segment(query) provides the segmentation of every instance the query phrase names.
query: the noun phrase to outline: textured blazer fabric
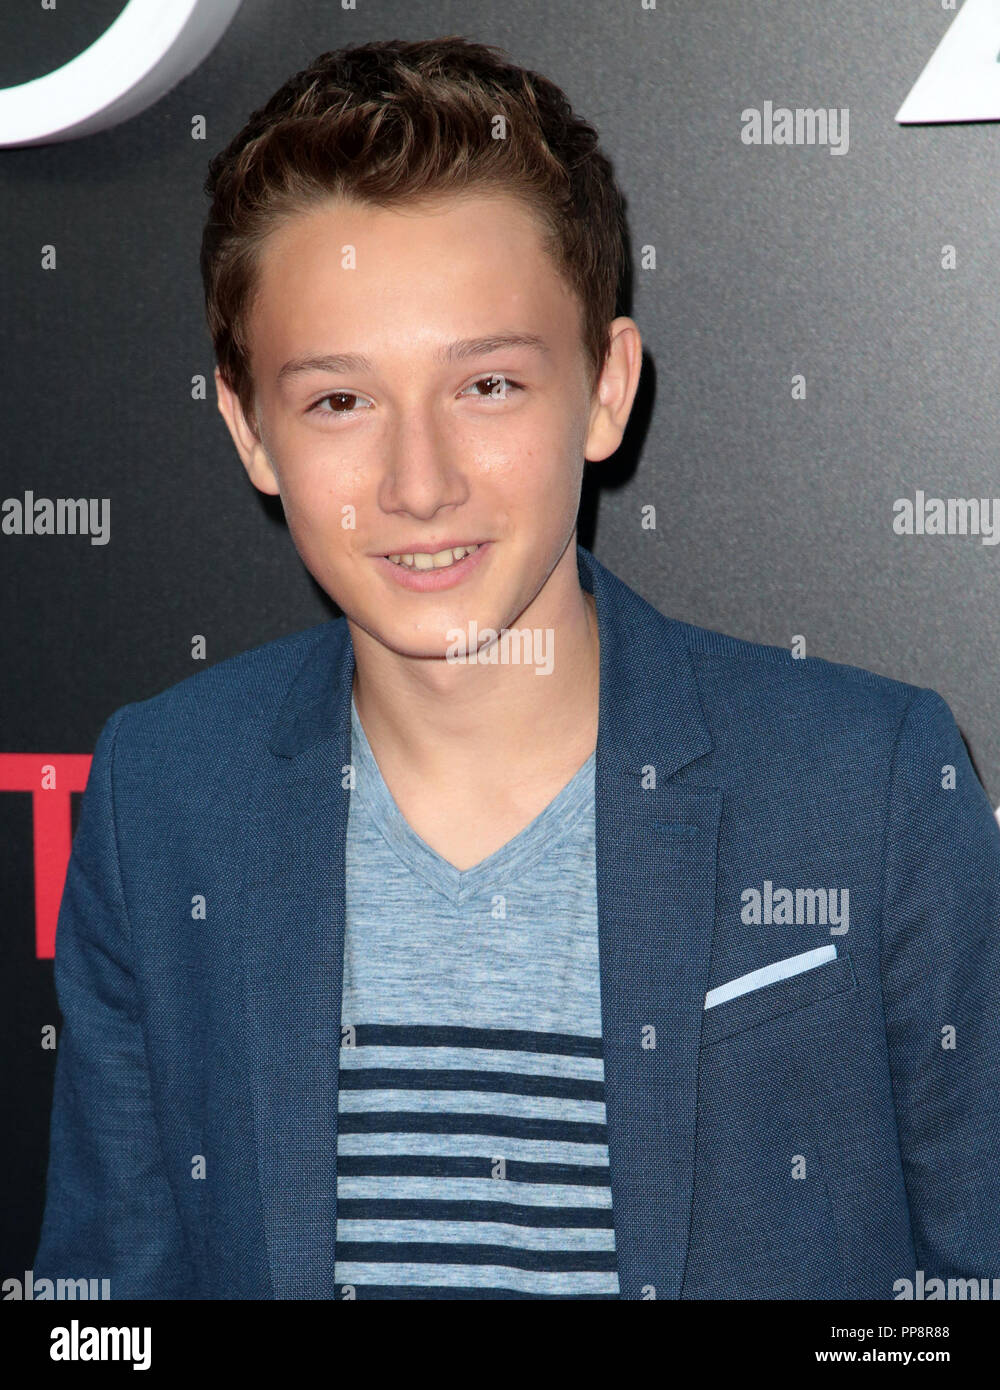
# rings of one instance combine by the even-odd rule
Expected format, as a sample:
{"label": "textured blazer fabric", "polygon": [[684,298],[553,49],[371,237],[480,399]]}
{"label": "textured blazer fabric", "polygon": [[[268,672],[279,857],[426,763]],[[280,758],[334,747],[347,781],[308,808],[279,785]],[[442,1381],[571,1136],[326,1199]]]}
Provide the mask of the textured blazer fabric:
{"label": "textured blazer fabric", "polygon": [[[602,644],[595,819],[601,996],[610,1176],[621,1298],[890,1298],[902,1278],[1000,1277],[1000,831],[947,705],[932,691],[671,621],[578,546],[580,582],[595,597]],[[251,650],[113,714],[99,735],[58,917],[55,975],[61,1011],[46,1206],[34,1277],[110,1277],[112,1298],[334,1299],[338,1085],[353,647],[341,618]],[[813,965],[784,974],[781,963],[809,955]],[[748,975],[759,983],[715,998]]]}

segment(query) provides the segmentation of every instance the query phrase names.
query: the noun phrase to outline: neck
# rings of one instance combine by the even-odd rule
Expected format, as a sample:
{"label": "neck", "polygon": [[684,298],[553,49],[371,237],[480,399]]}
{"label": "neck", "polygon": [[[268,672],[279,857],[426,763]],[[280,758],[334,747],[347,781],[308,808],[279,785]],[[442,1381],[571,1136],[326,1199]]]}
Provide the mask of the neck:
{"label": "neck", "polygon": [[571,544],[537,596],[509,626],[539,631],[546,641],[548,675],[524,659],[478,664],[400,656],[349,621],[355,657],[353,694],[358,713],[373,750],[391,760],[405,758],[412,775],[428,783],[446,785],[449,780],[514,777],[528,770],[542,777],[570,762],[581,766],[596,744],[599,700],[600,646],[595,600],[579,584],[575,544]]}

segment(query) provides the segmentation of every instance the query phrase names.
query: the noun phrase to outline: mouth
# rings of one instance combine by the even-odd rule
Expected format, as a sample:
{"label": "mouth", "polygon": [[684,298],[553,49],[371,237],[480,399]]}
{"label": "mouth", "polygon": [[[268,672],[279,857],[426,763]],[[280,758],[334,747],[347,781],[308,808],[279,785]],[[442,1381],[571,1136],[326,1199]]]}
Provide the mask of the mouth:
{"label": "mouth", "polygon": [[494,545],[489,541],[457,543],[434,551],[394,552],[374,557],[375,565],[395,584],[406,590],[418,593],[430,593],[452,588],[462,584],[487,562]]}
{"label": "mouth", "polygon": [[478,550],[481,543],[466,543],[445,547],[434,552],[405,552],[391,553],[383,557],[392,563],[409,570],[424,571],[449,568]]}

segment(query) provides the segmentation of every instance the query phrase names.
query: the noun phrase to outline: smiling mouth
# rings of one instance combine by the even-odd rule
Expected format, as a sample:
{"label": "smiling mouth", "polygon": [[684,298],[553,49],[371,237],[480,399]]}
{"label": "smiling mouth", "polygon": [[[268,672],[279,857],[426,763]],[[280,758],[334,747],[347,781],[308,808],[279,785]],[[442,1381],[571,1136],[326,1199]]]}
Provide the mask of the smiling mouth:
{"label": "smiling mouth", "polygon": [[469,545],[452,547],[433,553],[422,552],[389,554],[385,558],[396,564],[408,569],[423,571],[447,568],[479,548],[478,543]]}

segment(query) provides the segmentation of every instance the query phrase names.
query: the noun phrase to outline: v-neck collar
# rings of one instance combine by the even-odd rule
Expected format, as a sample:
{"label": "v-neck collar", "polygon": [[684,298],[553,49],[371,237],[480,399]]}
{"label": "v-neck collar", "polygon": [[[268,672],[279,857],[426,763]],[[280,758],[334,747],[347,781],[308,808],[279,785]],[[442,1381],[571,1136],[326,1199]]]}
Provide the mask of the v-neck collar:
{"label": "v-neck collar", "polygon": [[472,867],[460,871],[419,836],[398,808],[381,773],[351,697],[352,762],[356,773],[353,794],[397,856],[436,892],[455,904],[462,904],[488,886],[492,889],[516,873],[520,875],[538,857],[551,850],[554,840],[568,834],[593,803],[596,748],[545,808],[512,839]]}

